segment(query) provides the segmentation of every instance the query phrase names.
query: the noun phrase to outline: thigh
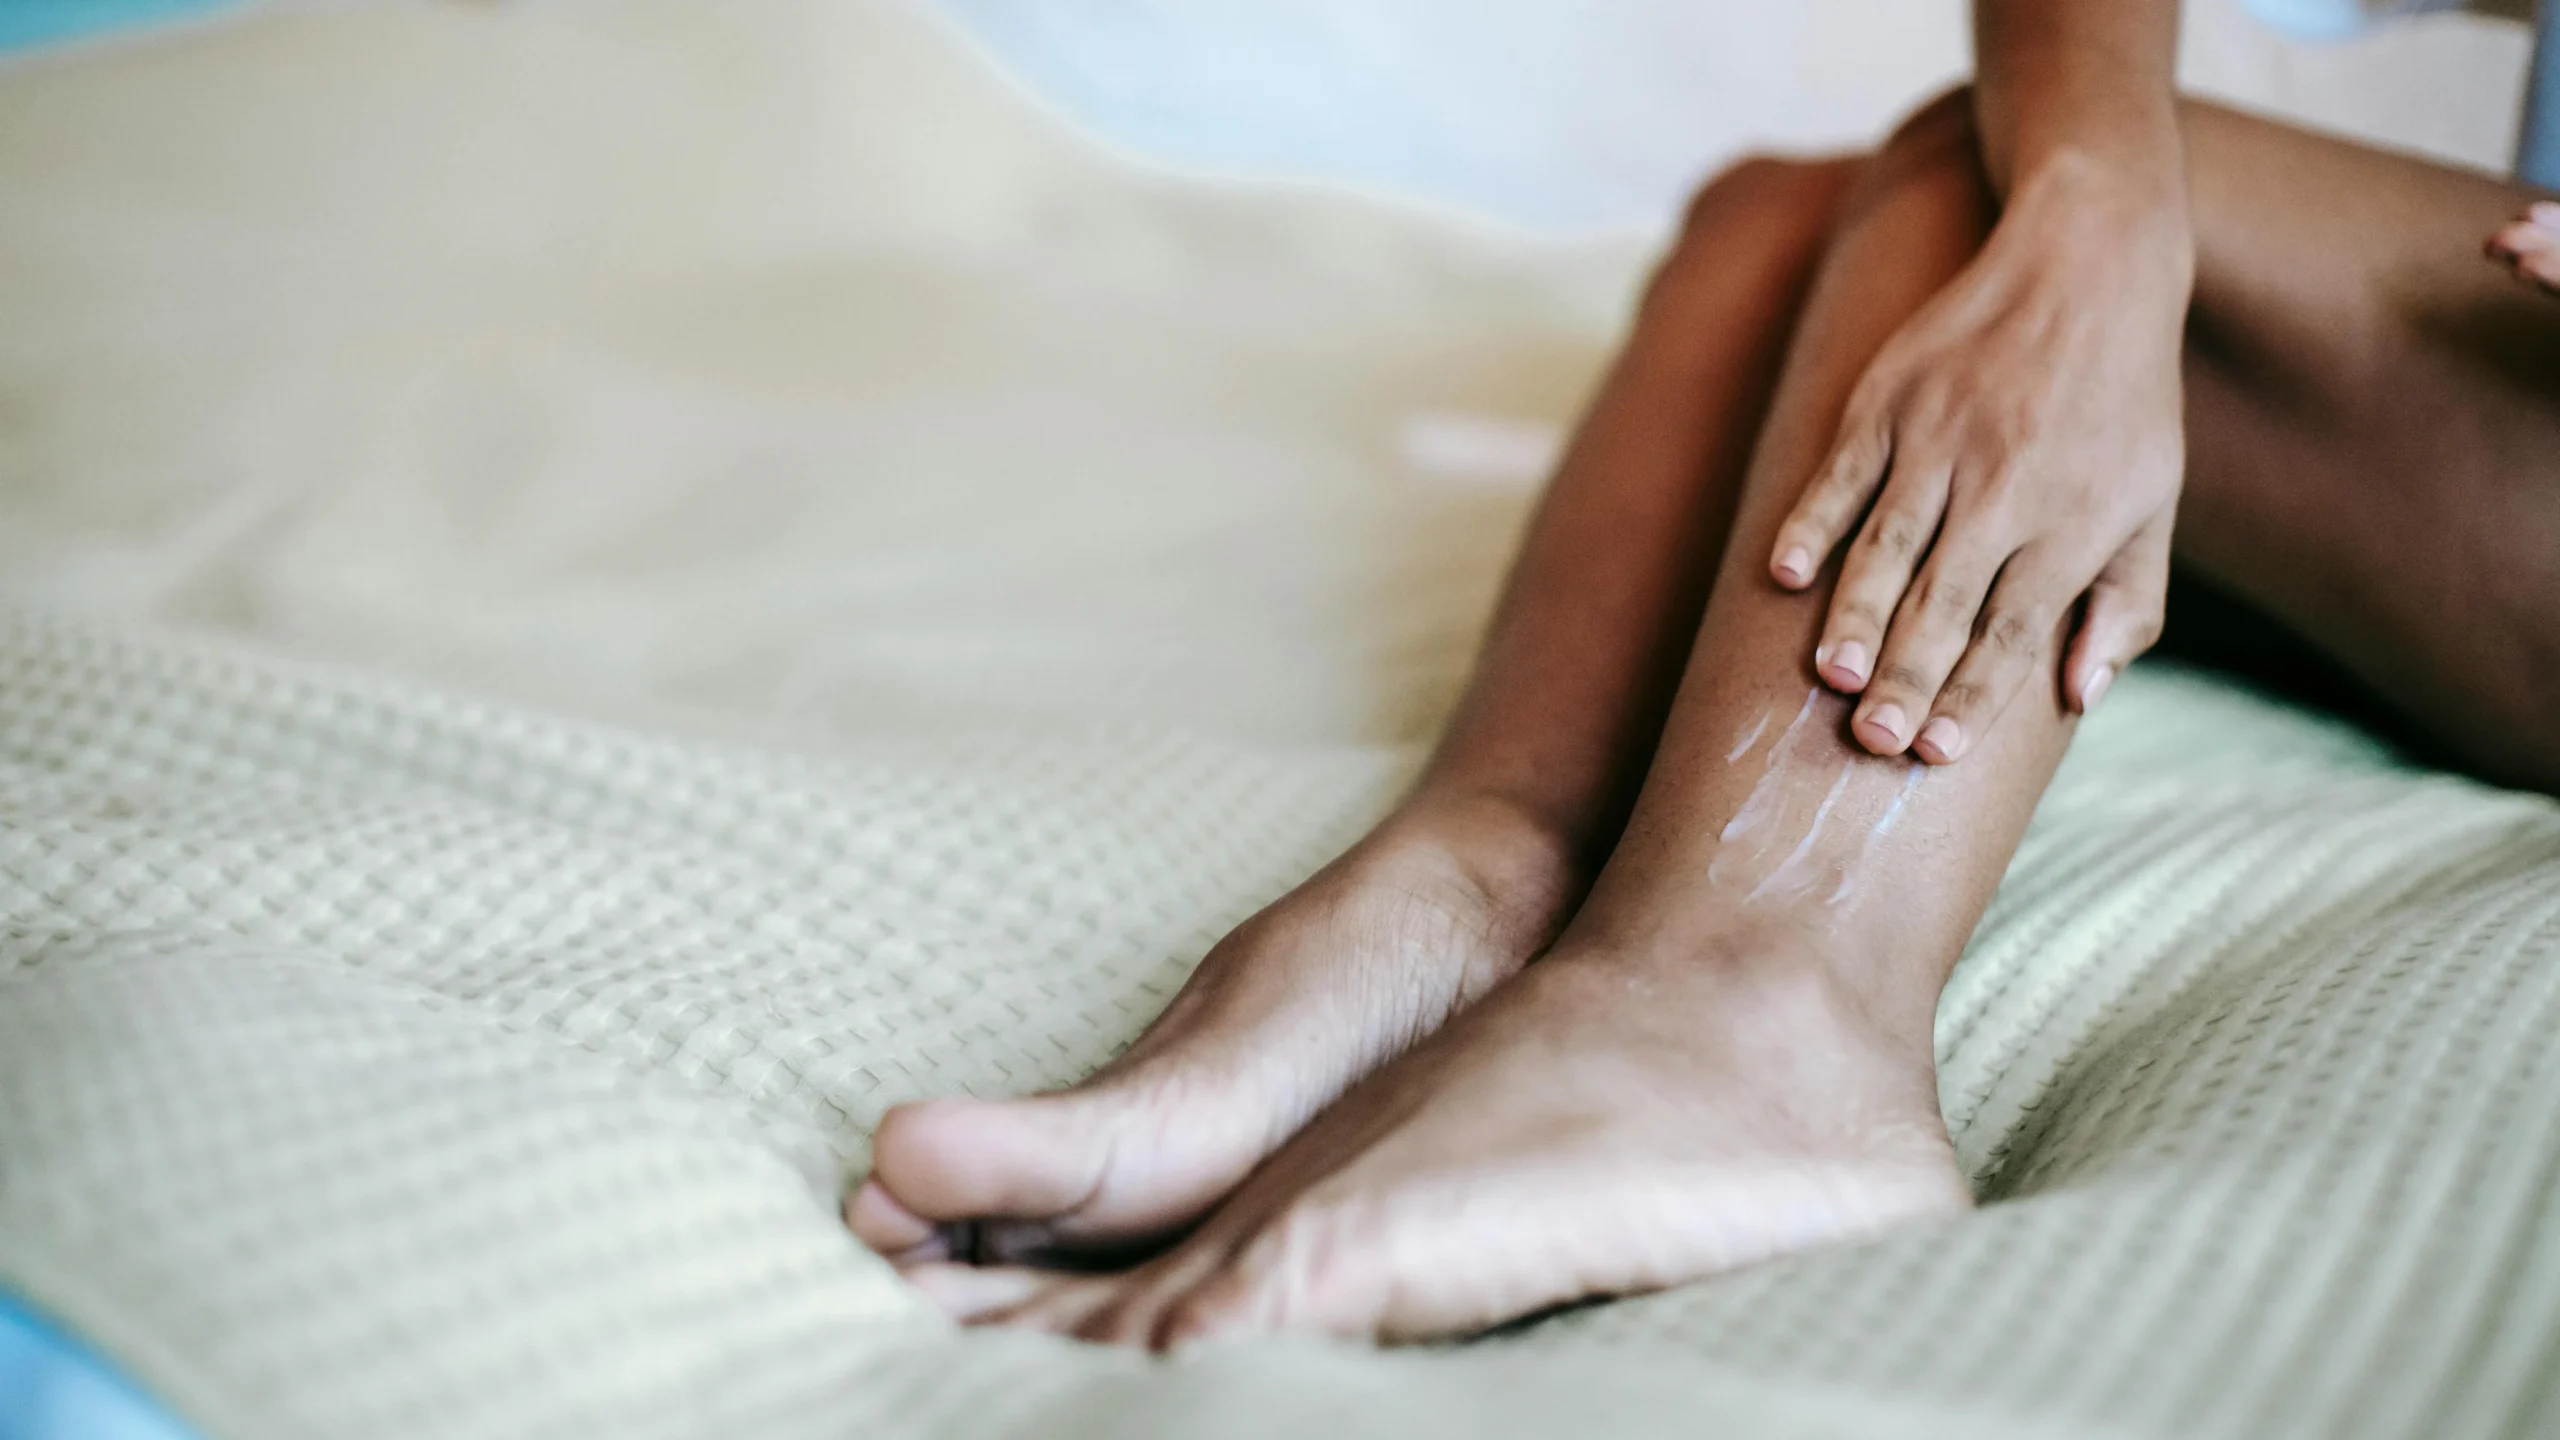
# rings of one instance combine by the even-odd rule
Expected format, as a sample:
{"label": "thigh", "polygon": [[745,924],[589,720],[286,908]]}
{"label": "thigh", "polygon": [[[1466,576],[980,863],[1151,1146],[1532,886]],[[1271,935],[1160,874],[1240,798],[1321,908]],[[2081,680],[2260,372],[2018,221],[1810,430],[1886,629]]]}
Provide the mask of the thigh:
{"label": "thigh", "polygon": [[2497,180],[2196,104],[2186,114],[2199,263],[2188,363],[2189,475],[2177,532],[2180,560],[2190,573],[2262,611],[2309,644],[2458,764],[2500,781],[2560,789],[2560,312],[2560,304],[2525,290],[2480,254],[2483,240],[2534,196]]}

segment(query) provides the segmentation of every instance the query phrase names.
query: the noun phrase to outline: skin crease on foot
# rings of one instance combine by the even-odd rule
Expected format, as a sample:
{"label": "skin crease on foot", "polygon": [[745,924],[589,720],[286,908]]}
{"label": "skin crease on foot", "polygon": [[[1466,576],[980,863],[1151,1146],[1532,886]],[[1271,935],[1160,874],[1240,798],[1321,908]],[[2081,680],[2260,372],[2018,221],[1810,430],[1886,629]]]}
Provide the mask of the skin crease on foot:
{"label": "skin crease on foot", "polygon": [[2560,298],[2560,202],[2544,201],[2535,204],[2490,239],[2486,248],[2491,257],[2509,266],[2520,281]]}

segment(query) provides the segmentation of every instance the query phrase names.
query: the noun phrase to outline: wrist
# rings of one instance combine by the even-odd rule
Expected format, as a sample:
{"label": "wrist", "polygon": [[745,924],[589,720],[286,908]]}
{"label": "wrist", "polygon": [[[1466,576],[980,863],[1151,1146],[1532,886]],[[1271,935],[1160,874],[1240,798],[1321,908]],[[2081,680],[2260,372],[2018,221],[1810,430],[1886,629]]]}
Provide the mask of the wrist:
{"label": "wrist", "polygon": [[2080,276],[2105,276],[2111,286],[2128,286],[2174,299],[2182,313],[2193,282],[2195,250],[2182,167],[2066,148],[2042,156],[2033,169],[2022,173],[2003,213],[2002,228],[2027,231],[2041,241],[2035,248],[2061,258]]}
{"label": "wrist", "polygon": [[2111,148],[2068,146],[2049,149],[2021,170],[2005,208],[2052,209],[2105,218],[2135,238],[2159,242],[2191,242],[2187,188],[2182,159],[2175,148],[2128,144]]}

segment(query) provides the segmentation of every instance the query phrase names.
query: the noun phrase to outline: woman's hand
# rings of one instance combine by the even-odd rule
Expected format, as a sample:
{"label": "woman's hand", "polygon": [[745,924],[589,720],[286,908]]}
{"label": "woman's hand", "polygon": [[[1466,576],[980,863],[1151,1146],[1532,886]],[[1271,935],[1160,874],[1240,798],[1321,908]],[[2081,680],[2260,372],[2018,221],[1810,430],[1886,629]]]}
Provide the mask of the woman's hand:
{"label": "woman's hand", "polygon": [[2183,205],[2089,163],[2047,168],[2018,187],[1980,256],[1882,348],[1850,398],[1833,450],[1780,530],[1770,564],[1782,586],[1805,589],[1832,548],[1854,533],[1814,660],[1824,683],[1861,696],[1852,731],[1875,754],[1914,752],[1934,764],[1956,761],[2031,677],[2052,674],[2050,654],[2084,595],[2061,674],[2063,701],[2078,712],[2094,704],[2120,668],[2156,640],[2165,597],[2172,521],[2183,470],[2181,349],[2194,257]]}

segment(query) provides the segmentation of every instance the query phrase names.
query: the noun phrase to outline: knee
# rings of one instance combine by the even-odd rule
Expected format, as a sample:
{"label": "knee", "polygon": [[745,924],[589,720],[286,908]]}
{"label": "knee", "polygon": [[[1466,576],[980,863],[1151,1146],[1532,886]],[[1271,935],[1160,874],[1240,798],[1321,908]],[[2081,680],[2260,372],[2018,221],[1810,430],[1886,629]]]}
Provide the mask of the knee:
{"label": "knee", "polygon": [[1918,107],[1895,127],[1878,151],[1878,160],[1921,165],[1943,164],[1952,158],[1972,162],[1978,158],[1979,146],[1972,84],[1962,83],[1943,91]]}
{"label": "knee", "polygon": [[1805,159],[1755,155],[1733,162],[1704,184],[1688,202],[1672,247],[1657,272],[1654,288],[1678,287],[1683,277],[1727,268],[1741,250],[1808,245],[1823,233],[1857,161],[1845,159]]}
{"label": "knee", "polygon": [[1827,209],[1838,197],[1844,177],[1880,165],[1906,168],[1940,166],[1953,162],[1976,167],[1979,156],[1971,84],[1960,84],[1936,96],[1901,121],[1878,150],[1866,156],[1791,157],[1753,154],[1731,163],[1703,185],[1688,203],[1681,228],[1683,240],[1721,227],[1740,217],[1788,210]]}
{"label": "knee", "polygon": [[1926,102],[1898,124],[1869,159],[1844,204],[1843,222],[1851,223],[1885,209],[1917,201],[1927,205],[1953,205],[1971,212],[1988,212],[1994,204],[1982,156],[1971,84],[1954,86]]}
{"label": "knee", "polygon": [[1784,213],[1826,207],[1836,192],[1835,172],[1840,168],[1840,161],[1750,155],[1730,164],[1705,183],[1688,201],[1680,226],[1680,241],[1685,245],[1738,222],[1777,217]]}

